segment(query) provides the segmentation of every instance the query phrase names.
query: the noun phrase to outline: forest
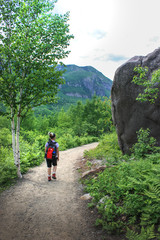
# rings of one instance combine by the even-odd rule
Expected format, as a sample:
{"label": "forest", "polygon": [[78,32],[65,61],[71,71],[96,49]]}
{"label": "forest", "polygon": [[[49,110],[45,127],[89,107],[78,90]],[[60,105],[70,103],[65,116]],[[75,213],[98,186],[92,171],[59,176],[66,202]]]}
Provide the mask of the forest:
{"label": "forest", "polygon": [[[21,171],[23,175],[29,168],[40,164],[44,159],[44,148],[45,144],[48,140],[48,132],[51,131],[56,134],[57,140],[60,146],[60,151],[64,150],[82,145],[96,141],[105,133],[112,131],[113,129],[111,113],[111,103],[110,99],[106,98],[102,99],[100,97],[94,96],[91,100],[87,100],[85,104],[84,104],[79,100],[76,105],[71,105],[69,109],[65,112],[63,108],[58,112],[53,112],[53,115],[40,115],[36,116],[34,112],[30,112],[21,122],[20,140],[21,166]],[[10,118],[8,118],[5,116],[0,116],[0,127],[1,131],[0,142],[0,190],[4,189],[6,186],[12,182],[12,180],[17,178],[16,172],[16,168],[14,164],[13,154],[12,147],[12,142]]]}

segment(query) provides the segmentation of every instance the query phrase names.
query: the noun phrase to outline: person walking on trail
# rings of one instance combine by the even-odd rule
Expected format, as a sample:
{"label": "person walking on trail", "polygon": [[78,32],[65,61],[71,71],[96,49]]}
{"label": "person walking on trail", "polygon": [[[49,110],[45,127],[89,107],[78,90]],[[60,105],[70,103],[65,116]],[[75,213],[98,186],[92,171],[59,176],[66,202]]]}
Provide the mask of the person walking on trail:
{"label": "person walking on trail", "polygon": [[48,142],[46,143],[45,148],[45,156],[48,169],[48,181],[51,181],[51,170],[53,164],[53,168],[52,177],[54,179],[56,179],[57,162],[57,159],[59,162],[59,144],[55,141],[56,137],[56,135],[54,133],[50,132],[48,133],[49,137],[50,137]]}

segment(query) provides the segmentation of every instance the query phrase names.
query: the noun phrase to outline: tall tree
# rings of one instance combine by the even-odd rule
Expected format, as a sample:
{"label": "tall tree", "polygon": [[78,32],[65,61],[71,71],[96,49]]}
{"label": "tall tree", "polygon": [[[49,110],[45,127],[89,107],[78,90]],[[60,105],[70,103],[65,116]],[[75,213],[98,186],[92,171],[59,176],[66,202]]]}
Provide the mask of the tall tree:
{"label": "tall tree", "polygon": [[[57,65],[61,59],[68,56],[69,52],[67,49],[70,40],[73,36],[69,32],[69,27],[68,23],[69,14],[62,15],[54,14],[53,11],[56,0],[1,0],[0,5],[0,70],[0,99],[5,105],[9,107],[9,113],[11,117],[12,135],[12,145],[15,162],[17,169],[18,176],[21,177],[20,164],[19,138],[20,130],[20,119],[32,108],[39,105],[54,102],[59,84],[63,83],[62,72],[57,70]],[[15,118],[17,122],[15,125]]]}

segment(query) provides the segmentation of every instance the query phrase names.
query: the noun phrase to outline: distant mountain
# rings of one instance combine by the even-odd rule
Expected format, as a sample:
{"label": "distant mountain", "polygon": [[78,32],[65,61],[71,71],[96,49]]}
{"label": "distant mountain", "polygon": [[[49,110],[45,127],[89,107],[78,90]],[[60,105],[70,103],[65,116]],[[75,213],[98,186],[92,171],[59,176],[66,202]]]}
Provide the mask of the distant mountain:
{"label": "distant mountain", "polygon": [[111,92],[112,81],[94,68],[90,66],[81,67],[74,65],[69,65],[63,66],[59,65],[58,68],[60,70],[66,70],[63,76],[65,80],[65,84],[59,86],[59,90],[58,95],[59,99],[57,104],[50,104],[45,106],[41,106],[34,109],[36,114],[48,115],[56,111],[61,109],[63,107],[65,110],[69,108],[71,104],[76,104],[78,100],[80,100],[85,103],[86,99],[91,99],[94,94],[101,97],[105,96],[109,97]]}
{"label": "distant mountain", "polygon": [[94,68],[90,66],[81,67],[74,65],[66,65],[66,67],[60,66],[59,65],[59,69],[65,69],[66,71],[63,75],[63,76],[65,80],[65,84],[60,86],[60,90],[61,96],[64,95],[69,97],[82,98],[87,99],[85,98],[90,98],[95,94],[98,96],[105,96],[109,97],[110,95],[111,88],[112,84],[112,81],[100,72]]}

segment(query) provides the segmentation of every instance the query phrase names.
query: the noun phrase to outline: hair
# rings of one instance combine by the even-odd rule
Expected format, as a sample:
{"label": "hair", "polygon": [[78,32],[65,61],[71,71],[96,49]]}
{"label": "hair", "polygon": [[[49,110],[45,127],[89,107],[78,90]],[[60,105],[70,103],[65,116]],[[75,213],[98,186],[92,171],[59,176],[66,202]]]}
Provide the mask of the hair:
{"label": "hair", "polygon": [[56,133],[48,132],[48,134],[51,139],[55,138],[56,135],[54,134]]}

